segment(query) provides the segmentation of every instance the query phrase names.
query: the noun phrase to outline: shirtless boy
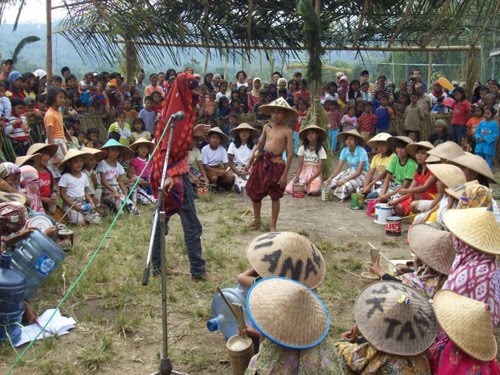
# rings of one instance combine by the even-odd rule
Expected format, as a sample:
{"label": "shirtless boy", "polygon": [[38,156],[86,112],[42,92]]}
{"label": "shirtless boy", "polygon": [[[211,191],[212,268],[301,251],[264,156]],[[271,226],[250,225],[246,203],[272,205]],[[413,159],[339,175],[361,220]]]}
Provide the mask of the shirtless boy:
{"label": "shirtless boy", "polygon": [[[265,196],[269,195],[272,201],[272,209],[271,232],[276,231],[278,217],[280,209],[280,200],[283,195],[287,182],[287,176],[291,165],[293,152],[293,133],[287,122],[292,119],[296,124],[298,114],[283,98],[279,98],[269,104],[263,105],[259,108],[260,112],[271,116],[271,123],[265,125],[257,147],[259,154],[254,162],[246,187],[247,194],[253,202],[254,216],[254,221],[248,226],[251,228],[259,228],[261,224],[261,212],[262,200]],[[288,155],[286,165],[283,160],[282,155],[285,149]]]}

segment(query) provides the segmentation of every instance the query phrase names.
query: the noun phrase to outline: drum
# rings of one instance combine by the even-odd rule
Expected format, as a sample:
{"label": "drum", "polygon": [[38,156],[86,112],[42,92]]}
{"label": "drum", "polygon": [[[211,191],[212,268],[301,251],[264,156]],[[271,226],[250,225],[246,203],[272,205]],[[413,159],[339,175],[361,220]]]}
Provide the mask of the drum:
{"label": "drum", "polygon": [[392,207],[386,204],[380,203],[379,203],[375,205],[375,218],[374,222],[378,224],[386,225],[387,219],[388,217],[392,216]]}
{"label": "drum", "polygon": [[293,186],[293,195],[292,193],[293,198],[304,198],[305,194],[305,184],[301,183],[294,183]]}
{"label": "drum", "polygon": [[57,224],[56,223],[50,216],[42,213],[30,213],[30,218],[26,221],[25,228],[33,228],[37,229],[41,232],[43,233],[47,229]]}
{"label": "drum", "polygon": [[48,212],[47,212],[55,222],[59,222],[60,218],[64,218],[62,219],[61,223],[64,224],[68,223],[68,217],[64,215],[64,211],[58,206],[56,206],[56,209],[54,213],[52,214],[51,214]]}

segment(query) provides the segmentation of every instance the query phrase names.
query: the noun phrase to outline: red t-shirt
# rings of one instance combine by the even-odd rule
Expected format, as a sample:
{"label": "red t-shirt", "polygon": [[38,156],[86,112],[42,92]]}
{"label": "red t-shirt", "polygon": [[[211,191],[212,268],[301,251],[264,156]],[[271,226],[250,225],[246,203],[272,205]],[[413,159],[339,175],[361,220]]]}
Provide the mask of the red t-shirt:
{"label": "red t-shirt", "polygon": [[452,120],[452,125],[466,125],[468,121],[469,117],[469,113],[471,109],[471,105],[468,101],[464,100],[459,102],[455,102],[452,107],[453,111]]}
{"label": "red t-shirt", "polygon": [[40,186],[39,190],[40,196],[46,198],[50,198],[52,193],[53,179],[52,175],[48,170],[44,171],[42,170],[38,170],[39,180]]}

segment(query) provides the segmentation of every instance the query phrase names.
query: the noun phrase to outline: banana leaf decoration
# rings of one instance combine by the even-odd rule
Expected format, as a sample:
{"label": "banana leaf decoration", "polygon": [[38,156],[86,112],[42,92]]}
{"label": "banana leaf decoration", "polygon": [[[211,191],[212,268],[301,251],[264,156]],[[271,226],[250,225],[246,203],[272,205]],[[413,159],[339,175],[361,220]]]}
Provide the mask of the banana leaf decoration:
{"label": "banana leaf decoration", "polygon": [[[304,21],[303,32],[304,42],[309,54],[309,60],[307,66],[307,76],[309,85],[313,99],[312,104],[308,111],[307,115],[301,125],[301,130],[310,125],[316,125],[324,129],[328,132],[329,128],[329,121],[326,112],[320,102],[319,94],[322,78],[322,63],[321,58],[324,53],[320,40],[321,28],[320,16],[316,12],[312,0],[296,0],[296,11],[298,15],[303,17]],[[323,162],[322,179],[328,178],[331,172],[333,159],[333,155],[330,149],[328,137],[323,143],[323,147],[327,152],[327,160]]]}

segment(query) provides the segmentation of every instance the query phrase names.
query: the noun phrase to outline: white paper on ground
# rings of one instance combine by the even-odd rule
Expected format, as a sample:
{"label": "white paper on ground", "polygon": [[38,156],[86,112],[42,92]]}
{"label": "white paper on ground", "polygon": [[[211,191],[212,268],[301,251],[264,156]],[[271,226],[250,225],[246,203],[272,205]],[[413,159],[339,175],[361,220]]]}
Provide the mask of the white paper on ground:
{"label": "white paper on ground", "polygon": [[60,336],[69,333],[68,330],[74,328],[76,325],[76,321],[72,318],[62,317],[58,309],[53,318],[44,330],[41,329],[43,328],[56,309],[48,309],[38,318],[39,325],[35,323],[22,328],[21,339],[14,345],[18,347],[33,340],[40,331],[42,332],[37,339],[38,340],[56,335]]}

